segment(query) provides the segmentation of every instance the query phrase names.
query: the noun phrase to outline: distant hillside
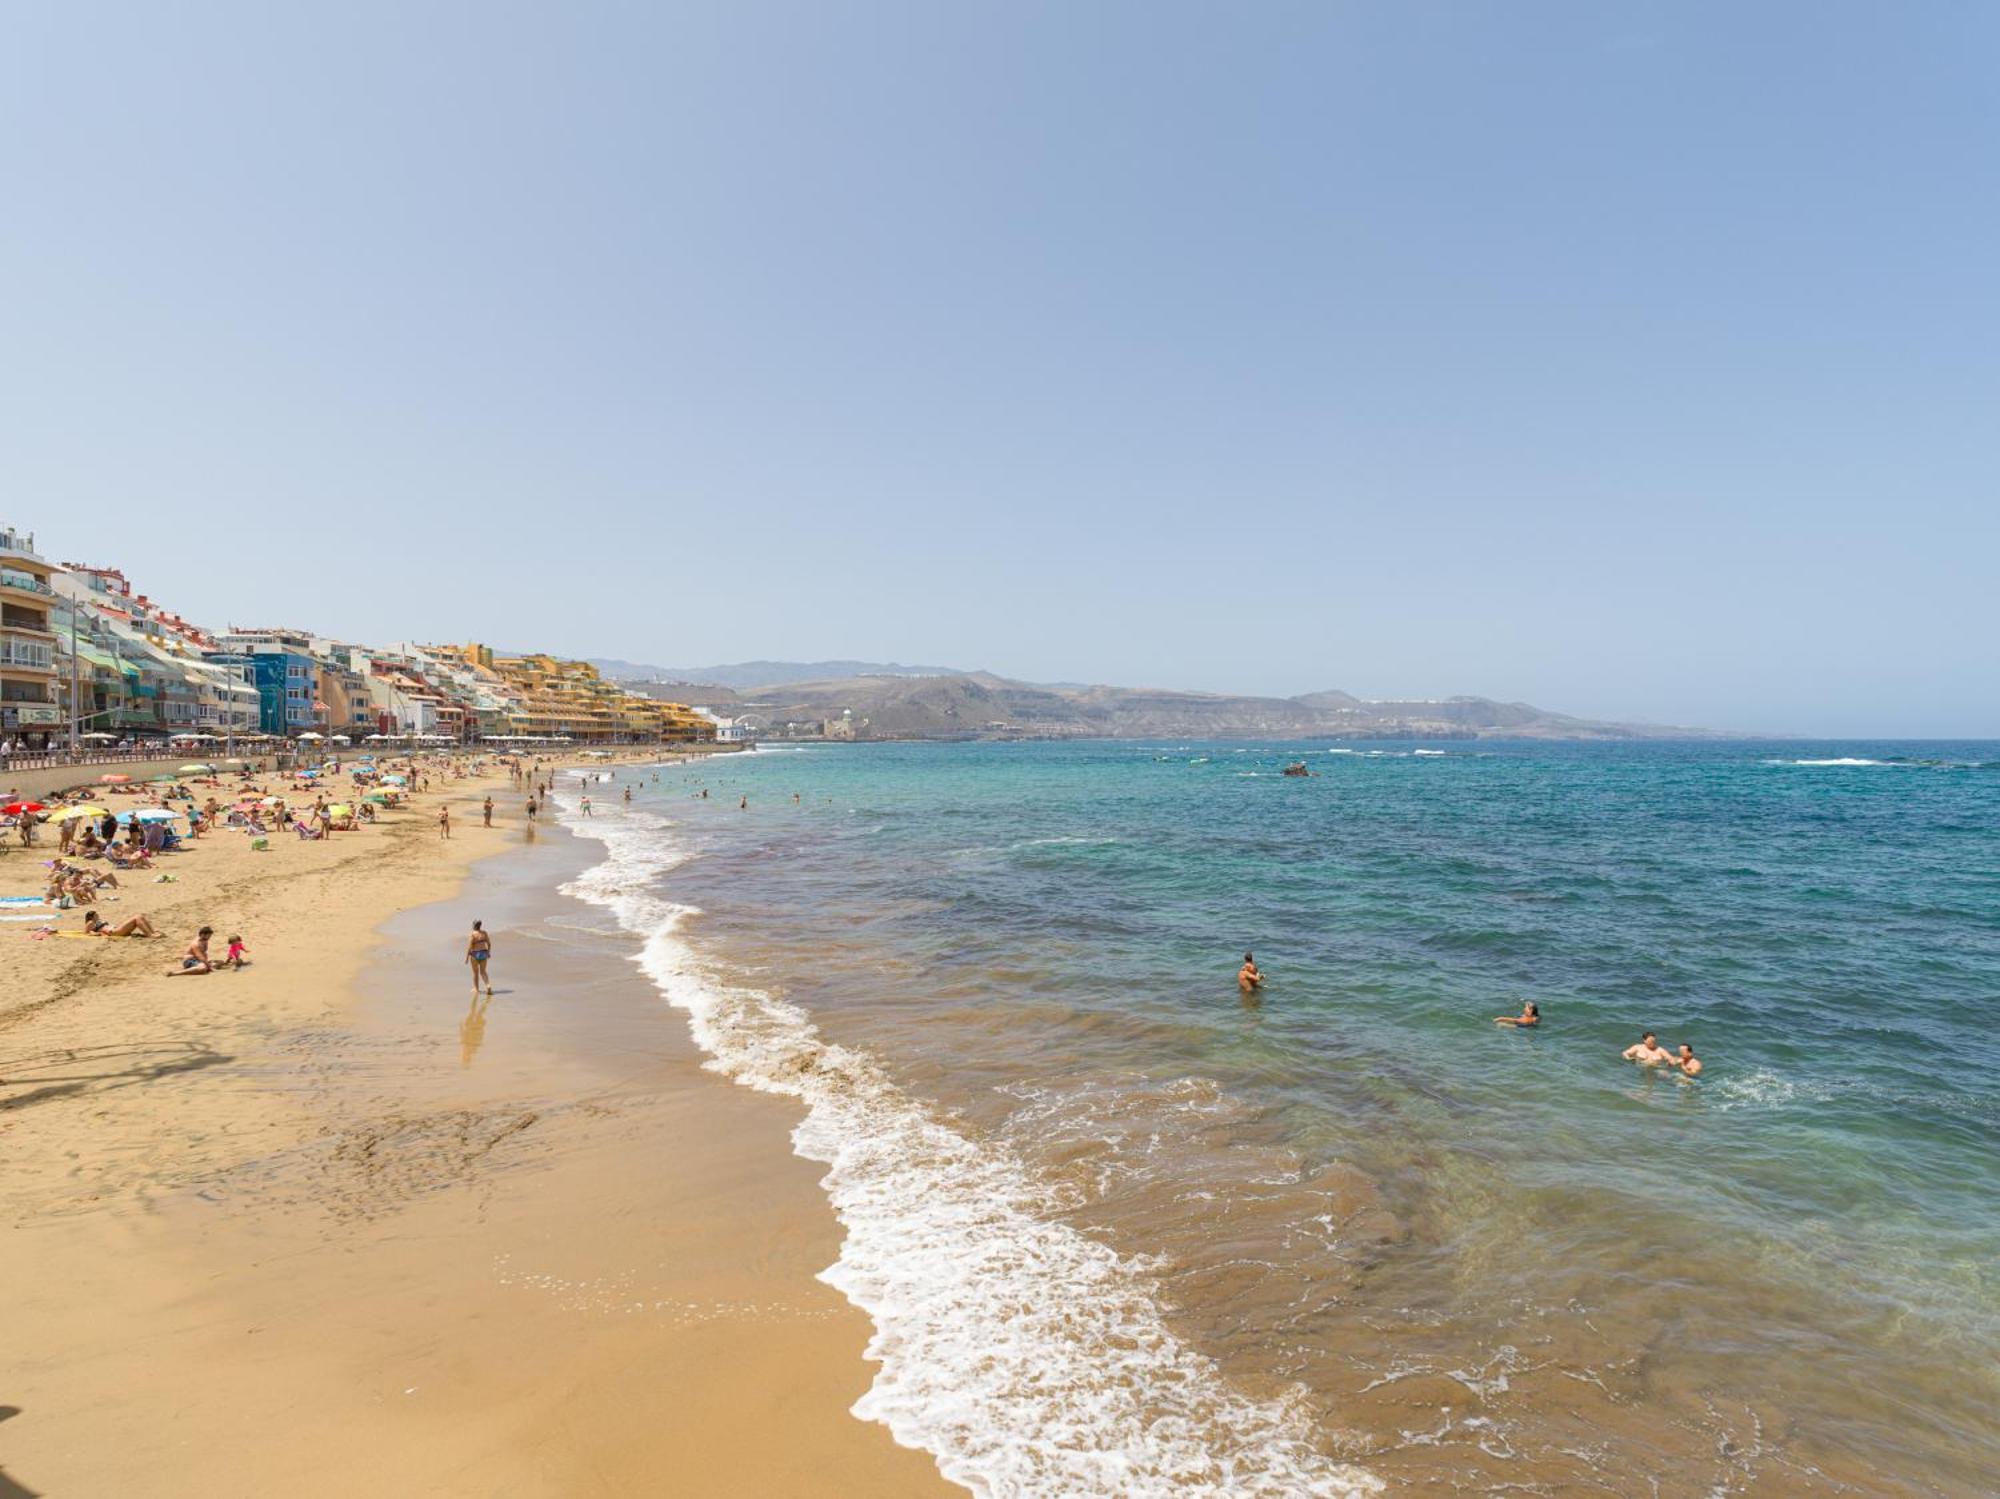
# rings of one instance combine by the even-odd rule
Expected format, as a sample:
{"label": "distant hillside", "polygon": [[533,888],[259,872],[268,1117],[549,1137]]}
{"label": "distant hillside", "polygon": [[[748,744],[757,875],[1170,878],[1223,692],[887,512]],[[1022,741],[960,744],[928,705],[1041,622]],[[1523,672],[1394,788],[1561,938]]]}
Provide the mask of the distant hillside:
{"label": "distant hillside", "polygon": [[871,676],[934,677],[963,675],[963,668],[915,666],[847,660],[808,662],[755,661],[705,667],[667,667],[610,658],[591,658],[591,662],[602,674],[622,680],[654,680],[715,685],[740,690],[761,688],[788,683]]}
{"label": "distant hillside", "polygon": [[[883,739],[936,738],[1464,738],[1489,737],[1628,739],[1682,737],[1705,731],[1595,721],[1480,697],[1368,701],[1332,689],[1288,699],[1099,686],[1040,686],[981,673],[920,673],[901,667],[892,674],[848,675],[738,688],[727,705],[713,696],[682,696],[767,729],[846,718],[860,737]],[[661,695],[691,694],[702,689],[686,684],[647,688]]]}
{"label": "distant hillside", "polygon": [[644,696],[660,700],[711,708],[726,716],[735,716],[741,709],[741,701],[738,693],[729,687],[706,683],[644,679],[622,680],[621,685]]}

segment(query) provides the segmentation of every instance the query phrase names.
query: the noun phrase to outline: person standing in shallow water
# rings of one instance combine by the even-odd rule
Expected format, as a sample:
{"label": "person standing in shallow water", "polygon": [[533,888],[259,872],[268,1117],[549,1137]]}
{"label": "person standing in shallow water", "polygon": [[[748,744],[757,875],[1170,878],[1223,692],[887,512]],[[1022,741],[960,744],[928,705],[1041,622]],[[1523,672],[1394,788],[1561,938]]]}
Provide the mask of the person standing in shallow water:
{"label": "person standing in shallow water", "polygon": [[485,932],[482,921],[474,920],[465,953],[465,961],[471,966],[473,991],[476,997],[483,987],[489,997],[493,992],[488,973],[488,968],[492,947],[490,935]]}
{"label": "person standing in shallow water", "polygon": [[1264,976],[1256,964],[1252,953],[1246,951],[1243,964],[1238,974],[1239,989],[1245,994],[1250,994],[1260,990],[1264,980]]}
{"label": "person standing in shallow water", "polygon": [[1675,1058],[1657,1043],[1656,1033],[1649,1031],[1643,1033],[1641,1040],[1621,1053],[1623,1059],[1639,1062],[1644,1065],[1672,1064]]}

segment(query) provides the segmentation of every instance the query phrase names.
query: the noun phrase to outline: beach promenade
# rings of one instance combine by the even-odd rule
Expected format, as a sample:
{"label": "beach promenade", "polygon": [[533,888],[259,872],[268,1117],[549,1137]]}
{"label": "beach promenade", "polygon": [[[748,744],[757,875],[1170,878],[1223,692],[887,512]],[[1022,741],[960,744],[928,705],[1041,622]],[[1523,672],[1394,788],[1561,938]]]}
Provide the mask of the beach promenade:
{"label": "beach promenade", "polygon": [[[590,914],[557,890],[594,856],[549,818],[527,825],[524,790],[505,775],[451,779],[433,774],[432,788],[367,828],[318,843],[217,832],[162,860],[172,884],[130,875],[106,916],[149,915],[163,939],[30,938],[31,922],[0,927],[0,1272],[10,1287],[8,1336],[0,1364],[0,1492],[64,1494],[915,1494],[951,1492],[928,1460],[846,1413],[868,1384],[867,1320],[813,1276],[835,1257],[838,1231],[809,1165],[790,1153],[788,1108],[704,1074],[679,1017],[633,971],[623,939],[551,945],[540,933]],[[201,924],[246,938],[251,967],[166,982],[182,946]],[[472,918],[495,933],[495,997],[475,1004],[460,956]],[[35,894],[50,847],[0,856],[0,895]],[[453,838],[437,836],[439,803],[452,806]]]}

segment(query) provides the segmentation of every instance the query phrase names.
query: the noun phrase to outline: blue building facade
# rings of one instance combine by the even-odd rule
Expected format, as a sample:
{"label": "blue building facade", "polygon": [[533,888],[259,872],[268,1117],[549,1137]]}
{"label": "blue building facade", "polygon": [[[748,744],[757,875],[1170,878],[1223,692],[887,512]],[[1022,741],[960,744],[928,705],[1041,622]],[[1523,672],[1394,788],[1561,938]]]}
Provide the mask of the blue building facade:
{"label": "blue building facade", "polygon": [[204,658],[220,663],[251,667],[259,699],[259,731],[268,734],[291,737],[313,728],[317,720],[315,703],[316,663],[311,656],[287,650],[208,651]]}

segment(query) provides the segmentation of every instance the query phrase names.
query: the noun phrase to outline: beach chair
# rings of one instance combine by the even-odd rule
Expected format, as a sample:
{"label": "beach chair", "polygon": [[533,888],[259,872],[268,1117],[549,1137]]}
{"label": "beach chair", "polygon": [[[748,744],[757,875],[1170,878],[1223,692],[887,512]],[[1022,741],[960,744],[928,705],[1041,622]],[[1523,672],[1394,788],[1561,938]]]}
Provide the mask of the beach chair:
{"label": "beach chair", "polygon": [[314,841],[323,837],[322,831],[302,820],[295,819],[293,823],[294,830],[302,841]]}

